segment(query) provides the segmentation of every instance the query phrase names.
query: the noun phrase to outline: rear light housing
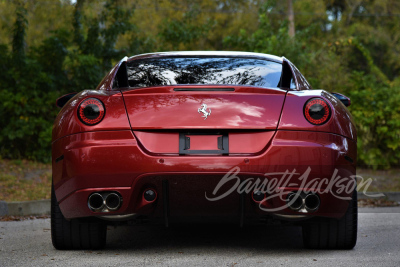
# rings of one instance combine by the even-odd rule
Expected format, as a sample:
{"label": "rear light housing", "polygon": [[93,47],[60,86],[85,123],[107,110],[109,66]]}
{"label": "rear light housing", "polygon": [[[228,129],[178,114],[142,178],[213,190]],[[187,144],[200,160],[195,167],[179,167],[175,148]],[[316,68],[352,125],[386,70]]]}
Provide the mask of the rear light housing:
{"label": "rear light housing", "polygon": [[87,98],[81,102],[78,108],[78,114],[77,114],[80,121],[86,125],[92,126],[97,124],[101,122],[105,115],[105,110],[104,105],[99,99],[95,98]]}
{"label": "rear light housing", "polygon": [[306,103],[304,107],[304,115],[307,121],[314,125],[322,125],[326,123],[330,119],[331,115],[331,109],[328,103],[324,99],[320,98],[310,98]]}

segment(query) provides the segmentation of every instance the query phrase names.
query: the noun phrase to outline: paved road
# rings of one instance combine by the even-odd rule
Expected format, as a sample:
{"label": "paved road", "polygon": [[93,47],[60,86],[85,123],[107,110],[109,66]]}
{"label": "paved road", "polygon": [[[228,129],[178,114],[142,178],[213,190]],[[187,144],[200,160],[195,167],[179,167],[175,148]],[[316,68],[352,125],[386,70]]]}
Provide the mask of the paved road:
{"label": "paved road", "polygon": [[16,222],[0,222],[0,266],[146,266],[263,266],[379,266],[400,266],[400,208],[360,209],[358,243],[355,249],[350,251],[320,251],[303,249],[302,244],[300,227],[290,226],[278,226],[248,227],[241,230],[235,227],[201,225],[189,226],[179,225],[165,230],[162,226],[126,226],[110,229],[108,233],[108,240],[106,249],[101,251],[57,251],[52,247],[50,239],[50,219],[40,219]]}

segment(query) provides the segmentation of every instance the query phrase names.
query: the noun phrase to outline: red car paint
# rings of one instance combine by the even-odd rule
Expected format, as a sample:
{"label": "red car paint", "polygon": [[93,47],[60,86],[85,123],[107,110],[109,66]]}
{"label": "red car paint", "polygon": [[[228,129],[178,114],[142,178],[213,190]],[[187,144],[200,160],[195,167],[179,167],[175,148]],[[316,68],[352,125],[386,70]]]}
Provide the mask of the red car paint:
{"label": "red car paint", "polygon": [[[87,90],[77,94],[61,110],[54,123],[52,148],[53,180],[56,196],[63,214],[68,219],[92,216],[133,214],[155,217],[165,217],[165,194],[162,181],[168,181],[168,208],[170,217],[199,216],[258,218],[270,213],[262,210],[249,194],[243,197],[235,191],[227,197],[217,201],[206,200],[205,195],[210,196],[224,175],[235,166],[240,167],[240,181],[252,178],[274,178],[265,173],[284,172],[289,169],[295,169],[299,173],[304,173],[311,166],[310,178],[331,177],[336,168],[340,177],[349,177],[356,174],[356,130],[350,114],[343,104],[330,94],[322,90],[312,90],[307,81],[287,59],[259,54],[234,52],[237,57],[256,57],[278,61],[291,66],[297,89],[293,90],[282,88],[260,88],[252,86],[226,85],[185,85],[163,86],[136,89],[128,88],[112,89],[119,68],[128,61],[145,58],[158,58],[176,55],[185,55],[190,53],[161,53],[125,58],[114,67],[95,90]],[[229,154],[203,154],[185,155],[179,154],[179,133],[194,131],[210,131],[216,138],[223,132],[229,133]],[[320,216],[341,218],[347,209],[348,201],[329,193],[320,195],[321,205],[317,211],[307,214],[300,213],[287,207],[272,214],[279,215],[299,215],[307,217]],[[78,117],[77,109],[82,100],[92,97],[97,98],[104,104],[106,111],[104,119],[97,125],[89,126],[82,123]],[[88,207],[88,197],[92,192],[115,191],[122,196],[123,202],[118,210],[105,213],[92,211]],[[329,121],[322,125],[313,125],[304,118],[303,108],[307,100],[314,97],[320,97],[328,102],[332,111]],[[192,150],[211,150],[216,144],[209,145],[212,137],[201,135],[193,138]],[[151,204],[143,199],[143,191],[149,188],[155,189],[158,198]],[[234,91],[175,91],[176,88],[230,88]],[[261,204],[264,208],[271,208],[286,205],[284,199],[274,198]],[[205,120],[198,111],[202,103],[206,103],[212,114]],[[293,191],[314,189],[286,185],[282,189],[286,194]],[[206,52],[201,55],[224,55],[224,53]],[[231,186],[228,182],[220,190],[229,190]],[[341,197],[350,196],[342,191]],[[302,184],[296,177],[292,180]]]}
{"label": "red car paint", "polygon": [[[255,91],[254,88],[231,86],[236,91],[228,92],[180,92],[174,91],[174,88],[184,87],[185,88],[203,88],[206,86],[188,86],[173,86],[157,88],[135,89],[136,90],[123,91],[123,95],[132,127],[139,129],[225,129],[276,129],[286,92],[286,91],[278,89],[266,89]],[[198,108],[203,103],[207,103],[207,105],[213,112],[211,118],[204,120],[203,116],[198,116]],[[214,88],[224,88],[228,86],[211,86]],[[188,116],[180,116],[181,113],[190,115]]]}

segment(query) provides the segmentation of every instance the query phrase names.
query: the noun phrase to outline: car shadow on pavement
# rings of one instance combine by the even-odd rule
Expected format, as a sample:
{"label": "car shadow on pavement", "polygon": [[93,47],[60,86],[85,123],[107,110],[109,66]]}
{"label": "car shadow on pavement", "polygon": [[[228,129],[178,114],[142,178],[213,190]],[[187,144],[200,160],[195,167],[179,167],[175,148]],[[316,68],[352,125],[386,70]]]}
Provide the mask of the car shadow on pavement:
{"label": "car shadow on pavement", "polygon": [[167,228],[161,225],[143,225],[121,226],[117,227],[109,226],[108,229],[106,250],[140,250],[155,251],[175,249],[208,249],[213,248],[218,249],[222,248],[227,249],[274,250],[292,250],[303,249],[301,226],[263,225],[246,225],[242,228],[234,225],[208,224],[174,224]]}

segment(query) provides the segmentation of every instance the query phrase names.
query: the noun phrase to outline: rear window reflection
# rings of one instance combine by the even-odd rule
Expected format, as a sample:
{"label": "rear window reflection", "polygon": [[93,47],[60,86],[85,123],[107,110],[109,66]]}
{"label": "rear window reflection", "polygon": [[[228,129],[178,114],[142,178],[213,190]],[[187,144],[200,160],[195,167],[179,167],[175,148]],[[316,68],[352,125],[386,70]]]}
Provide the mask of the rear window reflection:
{"label": "rear window reflection", "polygon": [[128,63],[127,68],[129,87],[145,87],[165,85],[194,84],[211,84],[242,85],[247,85],[263,87],[278,87],[281,78],[282,64],[266,60],[246,58],[210,57],[173,57],[169,58],[134,60]]}

